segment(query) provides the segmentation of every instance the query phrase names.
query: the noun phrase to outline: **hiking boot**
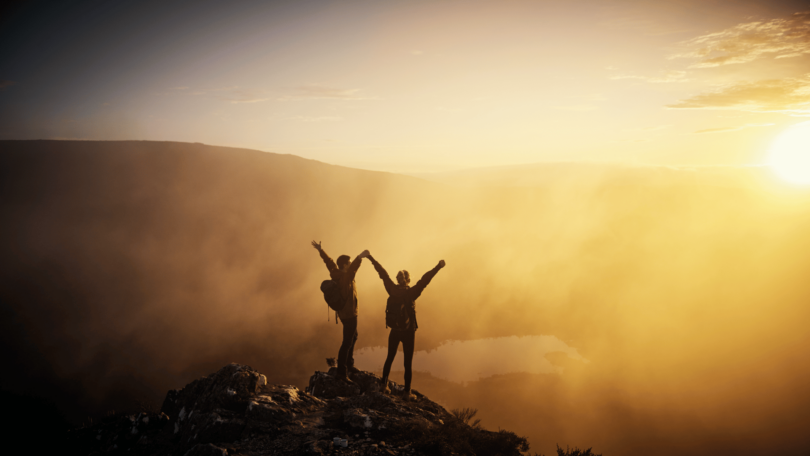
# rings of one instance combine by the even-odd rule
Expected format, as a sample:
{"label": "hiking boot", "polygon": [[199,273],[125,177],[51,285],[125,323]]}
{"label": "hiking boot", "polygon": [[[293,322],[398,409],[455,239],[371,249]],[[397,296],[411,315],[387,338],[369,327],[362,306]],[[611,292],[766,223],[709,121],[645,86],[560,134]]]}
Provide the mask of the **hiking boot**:
{"label": "hiking boot", "polygon": [[354,383],[348,376],[346,372],[337,372],[336,377],[336,379],[344,382],[350,384],[354,384]]}
{"label": "hiking boot", "polygon": [[416,400],[416,396],[412,394],[411,389],[408,388],[403,391],[402,395],[402,399],[407,402],[414,401]]}
{"label": "hiking boot", "polygon": [[381,381],[381,387],[380,391],[381,393],[386,395],[390,395],[391,391],[388,384],[388,379],[386,378],[382,378]]}

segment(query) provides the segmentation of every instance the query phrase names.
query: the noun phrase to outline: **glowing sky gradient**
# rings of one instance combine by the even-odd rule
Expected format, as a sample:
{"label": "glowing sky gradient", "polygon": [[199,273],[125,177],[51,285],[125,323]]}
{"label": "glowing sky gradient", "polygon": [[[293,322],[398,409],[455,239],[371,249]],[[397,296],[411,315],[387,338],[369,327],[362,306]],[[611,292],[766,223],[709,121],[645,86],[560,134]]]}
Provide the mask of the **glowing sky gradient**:
{"label": "glowing sky gradient", "polygon": [[288,153],[346,166],[401,172],[422,172],[552,161],[600,161],[644,164],[729,165],[763,163],[774,137],[810,113],[810,12],[801,1],[471,1],[464,1],[128,2],[122,1],[26,2],[2,8],[0,43],[0,139],[133,139],[184,141]]}

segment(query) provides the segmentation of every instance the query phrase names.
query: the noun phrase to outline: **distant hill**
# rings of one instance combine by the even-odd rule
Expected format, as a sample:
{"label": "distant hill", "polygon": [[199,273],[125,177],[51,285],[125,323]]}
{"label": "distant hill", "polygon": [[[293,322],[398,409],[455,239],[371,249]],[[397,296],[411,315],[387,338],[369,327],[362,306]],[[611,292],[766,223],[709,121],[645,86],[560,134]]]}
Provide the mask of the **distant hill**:
{"label": "distant hill", "polygon": [[[0,228],[3,255],[0,265],[0,286],[6,318],[3,323],[3,388],[14,390],[48,390],[56,379],[76,379],[61,386],[66,396],[93,411],[131,397],[200,372],[211,360],[235,351],[253,353],[248,359],[298,359],[312,349],[320,360],[334,343],[315,337],[326,322],[326,307],[316,285],[327,273],[309,242],[316,237],[335,258],[342,253],[356,254],[370,246],[367,241],[382,219],[393,214],[393,206],[381,200],[384,194],[409,209],[408,198],[429,192],[437,186],[411,177],[339,167],[297,157],[249,150],[170,142],[4,141],[0,143],[0,202],[5,221]],[[291,382],[310,370],[291,360],[283,372],[274,371],[273,381]],[[90,371],[101,381],[88,385],[84,379]]]}
{"label": "distant hill", "polygon": [[755,186],[773,179],[771,170],[764,166],[647,166],[610,163],[573,163],[561,162],[557,163],[541,163],[494,167],[475,168],[457,171],[433,173],[410,173],[409,175],[444,184],[471,187],[483,186],[496,187],[544,187],[548,188],[594,186],[609,184],[661,187],[680,185],[739,188]]}

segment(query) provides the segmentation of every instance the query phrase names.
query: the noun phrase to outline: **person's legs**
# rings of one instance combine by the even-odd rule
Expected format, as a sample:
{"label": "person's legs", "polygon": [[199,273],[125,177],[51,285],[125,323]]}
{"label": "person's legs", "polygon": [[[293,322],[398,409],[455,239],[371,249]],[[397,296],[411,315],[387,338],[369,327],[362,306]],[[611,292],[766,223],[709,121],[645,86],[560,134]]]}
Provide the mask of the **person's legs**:
{"label": "person's legs", "polygon": [[392,329],[390,330],[388,342],[388,353],[384,365],[382,381],[381,380],[383,393],[391,392],[388,388],[388,378],[393,362],[395,358],[400,341],[399,332]]}
{"label": "person's legs", "polygon": [[396,355],[400,341],[398,332],[392,329],[389,334],[388,345],[388,352],[386,360],[384,364],[383,378],[387,379],[390,373],[391,367]]}
{"label": "person's legs", "polygon": [[338,353],[338,367],[337,365],[338,376],[346,378],[349,356],[352,356],[352,362],[354,354],[350,355],[350,351],[352,351],[357,337],[357,317],[345,320],[341,319],[343,326],[343,340]]}
{"label": "person's legs", "polygon": [[[357,318],[355,318],[354,328],[355,328],[353,337],[352,337],[350,345],[347,350],[346,363],[348,371],[353,372],[357,372],[357,370],[354,366],[355,363],[353,355],[356,342],[358,338],[357,323]],[[345,341],[345,334],[344,339]]]}
{"label": "person's legs", "polygon": [[402,340],[404,355],[405,381],[405,388],[407,393],[409,393],[411,389],[412,375],[412,363],[414,354],[415,342],[415,330],[408,331],[403,331]]}

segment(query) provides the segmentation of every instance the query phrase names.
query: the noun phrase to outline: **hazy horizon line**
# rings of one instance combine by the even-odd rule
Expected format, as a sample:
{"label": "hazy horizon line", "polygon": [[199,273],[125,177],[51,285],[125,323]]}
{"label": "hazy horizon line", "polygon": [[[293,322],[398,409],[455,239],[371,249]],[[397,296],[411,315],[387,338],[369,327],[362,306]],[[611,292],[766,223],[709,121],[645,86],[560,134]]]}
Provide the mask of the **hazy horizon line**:
{"label": "hazy horizon line", "polygon": [[[733,164],[662,164],[612,160],[554,160],[495,165],[448,167],[444,170],[424,171],[391,171],[391,166],[364,166],[360,163],[354,162],[340,163],[326,161],[288,152],[281,152],[250,147],[210,144],[197,141],[162,140],[146,139],[119,139],[115,140],[61,137],[51,138],[21,139],[0,139],[0,142],[9,141],[46,141],[85,142],[139,142],[172,143],[239,149],[282,155],[290,155],[331,165],[361,170],[398,174],[418,178],[476,171],[506,171],[526,167],[536,167],[554,165],[567,165],[588,167],[597,166],[620,168],[661,168],[679,171],[687,170],[767,168],[767,163]],[[417,166],[414,168],[422,168],[431,166]]]}

